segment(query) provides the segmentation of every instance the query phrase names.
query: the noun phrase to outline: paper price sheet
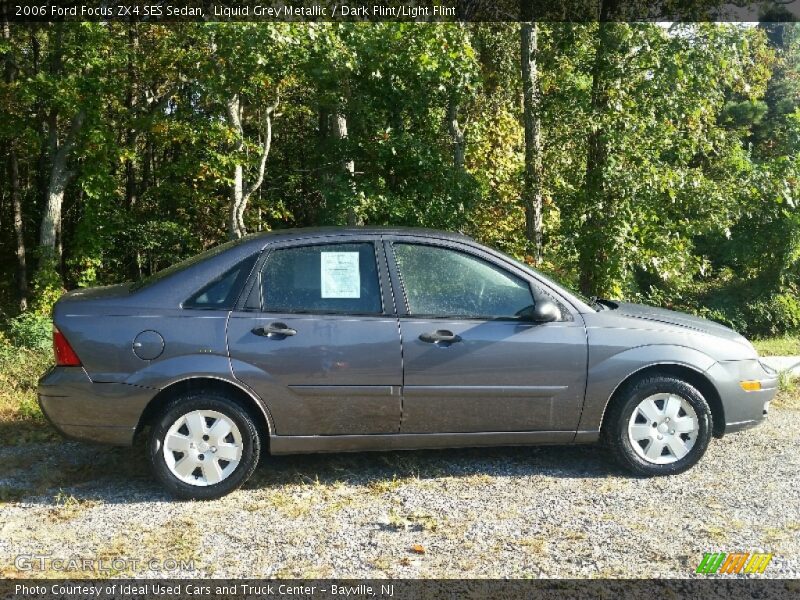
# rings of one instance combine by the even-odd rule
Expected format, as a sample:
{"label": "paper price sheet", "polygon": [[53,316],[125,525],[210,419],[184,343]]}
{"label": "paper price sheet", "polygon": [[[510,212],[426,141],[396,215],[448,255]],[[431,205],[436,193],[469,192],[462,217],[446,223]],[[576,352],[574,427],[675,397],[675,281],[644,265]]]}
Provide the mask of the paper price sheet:
{"label": "paper price sheet", "polygon": [[321,252],[321,298],[360,298],[360,285],[359,252]]}

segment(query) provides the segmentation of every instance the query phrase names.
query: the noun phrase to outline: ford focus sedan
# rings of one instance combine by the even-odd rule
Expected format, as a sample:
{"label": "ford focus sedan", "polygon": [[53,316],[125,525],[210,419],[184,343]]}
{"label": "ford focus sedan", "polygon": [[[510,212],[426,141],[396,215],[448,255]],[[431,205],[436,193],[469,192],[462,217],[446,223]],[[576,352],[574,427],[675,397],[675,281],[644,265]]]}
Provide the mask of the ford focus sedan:
{"label": "ford focus sedan", "polygon": [[640,305],[582,298],[525,265],[458,234],[416,229],[327,228],[288,230],[252,236],[220,246],[135,283],[70,292],[55,304],[53,334],[56,364],[40,381],[38,401],[51,423],[69,438],[125,446],[145,433],[155,475],[172,494],[183,498],[212,499],[236,489],[252,475],[263,449],[273,454],[536,444],[605,443],[619,462],[637,475],[671,475],[687,470],[702,457],[712,437],[752,427],[764,419],[777,388],[777,374],[761,363],[751,343],[731,329],[698,317]]}

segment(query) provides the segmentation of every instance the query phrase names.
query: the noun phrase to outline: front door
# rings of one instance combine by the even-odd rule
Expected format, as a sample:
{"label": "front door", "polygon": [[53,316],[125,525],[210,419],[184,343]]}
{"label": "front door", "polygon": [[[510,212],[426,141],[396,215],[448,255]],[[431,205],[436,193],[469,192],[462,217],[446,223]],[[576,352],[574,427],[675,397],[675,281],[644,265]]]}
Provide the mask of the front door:
{"label": "front door", "polygon": [[277,435],[315,435],[397,433],[400,416],[400,391],[402,372],[400,337],[390,294],[383,249],[372,240],[354,241],[333,243],[328,239],[318,244],[287,245],[269,250],[245,306],[231,314],[228,329],[229,348],[234,375],[255,390],[267,404]]}
{"label": "front door", "polygon": [[398,239],[391,243],[397,271],[396,284],[403,288],[406,305],[400,324],[403,343],[404,381],[401,433],[542,431],[555,432],[572,432],[576,430],[584,395],[587,356],[585,331],[580,316],[563,307],[563,317],[559,322],[541,323],[526,322],[518,315],[546,296],[527,275],[468,246],[440,245]]}

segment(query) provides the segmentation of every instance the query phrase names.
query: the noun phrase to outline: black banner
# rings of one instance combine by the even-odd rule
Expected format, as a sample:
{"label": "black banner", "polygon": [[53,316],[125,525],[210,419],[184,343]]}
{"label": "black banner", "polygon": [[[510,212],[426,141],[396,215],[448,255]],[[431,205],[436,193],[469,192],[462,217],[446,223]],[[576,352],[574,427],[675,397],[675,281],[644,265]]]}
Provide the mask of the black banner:
{"label": "black banner", "polygon": [[4,600],[86,600],[140,600],[157,598],[206,600],[219,599],[363,600],[496,599],[539,598],[548,599],[643,598],[647,597],[672,598],[702,598],[706,600],[734,600],[740,598],[779,599],[800,598],[800,580],[735,579],[714,577],[688,580],[358,580],[113,580],[0,580],[0,597]]}
{"label": "black banner", "polygon": [[800,0],[741,1],[711,0],[214,0],[153,0],[149,1],[113,0],[0,0],[0,17],[10,22],[105,21],[176,22],[250,21],[273,22],[357,21],[372,22],[407,21],[430,22],[499,22],[530,21],[571,22],[614,21],[625,22],[648,21],[720,21],[725,22],[794,21],[800,19]]}

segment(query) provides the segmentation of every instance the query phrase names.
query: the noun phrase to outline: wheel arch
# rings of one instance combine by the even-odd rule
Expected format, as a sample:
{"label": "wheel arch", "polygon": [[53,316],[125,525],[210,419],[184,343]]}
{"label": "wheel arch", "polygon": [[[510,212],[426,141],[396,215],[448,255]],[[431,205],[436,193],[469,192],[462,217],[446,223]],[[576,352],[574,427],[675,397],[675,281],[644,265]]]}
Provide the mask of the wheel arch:
{"label": "wheel arch", "polygon": [[671,376],[686,382],[696,388],[702,395],[708,403],[712,416],[712,432],[715,437],[722,437],[725,429],[725,423],[724,408],[718,391],[707,375],[700,371],[684,364],[674,363],[658,363],[646,366],[630,374],[617,385],[606,403],[601,422],[601,431],[605,428],[610,406],[622,397],[622,393],[629,385],[655,375]]}
{"label": "wheel arch", "polygon": [[251,414],[257,425],[265,434],[265,443],[274,431],[272,420],[269,412],[261,401],[253,392],[241,385],[226,379],[210,376],[195,376],[177,380],[159,391],[148,403],[139,419],[135,432],[135,436],[139,436],[161,413],[173,398],[185,392],[211,389],[223,393]]}

